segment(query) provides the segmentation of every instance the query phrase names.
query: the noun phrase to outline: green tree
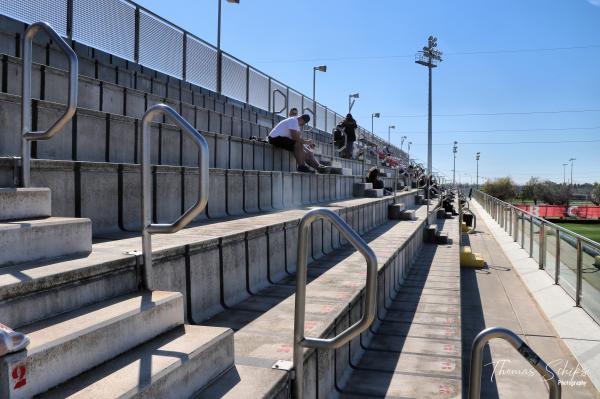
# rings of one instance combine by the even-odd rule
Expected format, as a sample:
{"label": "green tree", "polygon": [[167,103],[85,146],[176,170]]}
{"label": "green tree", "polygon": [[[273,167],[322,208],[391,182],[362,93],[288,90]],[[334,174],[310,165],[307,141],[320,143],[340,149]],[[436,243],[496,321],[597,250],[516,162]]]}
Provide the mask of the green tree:
{"label": "green tree", "polygon": [[600,183],[594,183],[592,191],[592,200],[594,204],[599,205],[600,205]]}
{"label": "green tree", "polygon": [[510,177],[506,177],[493,180],[487,180],[482,189],[486,193],[501,200],[507,201],[516,197],[516,188],[514,183]]}

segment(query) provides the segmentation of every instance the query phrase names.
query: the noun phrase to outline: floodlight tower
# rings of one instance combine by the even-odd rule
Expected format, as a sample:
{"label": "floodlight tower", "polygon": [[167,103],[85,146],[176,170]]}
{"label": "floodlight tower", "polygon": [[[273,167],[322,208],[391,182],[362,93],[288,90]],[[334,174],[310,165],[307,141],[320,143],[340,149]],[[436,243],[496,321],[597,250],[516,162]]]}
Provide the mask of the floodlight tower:
{"label": "floodlight tower", "polygon": [[438,65],[442,60],[442,52],[437,49],[437,38],[433,36],[428,37],[428,45],[424,47],[422,51],[417,52],[415,62],[428,68],[429,79],[428,114],[428,150],[427,171],[430,175],[432,171],[432,69],[438,66]]}
{"label": "floodlight tower", "polygon": [[317,121],[316,104],[316,73],[317,71],[322,72],[327,72],[327,66],[325,65],[320,65],[322,66],[317,66],[313,67],[313,89],[312,96],[313,106],[312,110],[313,114],[312,116],[314,120],[313,125],[314,126],[316,126]]}
{"label": "floodlight tower", "polygon": [[572,189],[573,187],[573,161],[576,160],[575,158],[571,158],[570,157],[569,162],[571,162],[571,174],[570,183]]}
{"label": "floodlight tower", "polygon": [[455,186],[455,179],[456,173],[455,166],[456,162],[457,146],[458,142],[456,141],[454,141],[453,152],[454,156],[453,171],[453,186]]}
{"label": "floodlight tower", "polygon": [[568,164],[569,163],[564,163],[562,164],[563,168],[563,183],[566,187],[566,167]]}
{"label": "floodlight tower", "polygon": [[402,136],[401,139],[401,144],[400,151],[402,151],[404,141],[407,139],[407,136]]}
{"label": "floodlight tower", "polygon": [[478,168],[480,156],[480,152],[477,152],[476,155],[477,166],[476,177],[476,188],[479,189],[479,185],[478,180],[479,176],[478,172]]}

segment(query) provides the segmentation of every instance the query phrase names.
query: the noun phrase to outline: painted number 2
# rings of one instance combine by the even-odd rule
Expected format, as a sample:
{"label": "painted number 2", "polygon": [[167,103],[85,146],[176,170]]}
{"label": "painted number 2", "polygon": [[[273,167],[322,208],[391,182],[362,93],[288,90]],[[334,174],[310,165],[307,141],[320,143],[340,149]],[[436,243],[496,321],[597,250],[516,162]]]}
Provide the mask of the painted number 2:
{"label": "painted number 2", "polygon": [[16,365],[18,366],[13,367],[11,374],[12,380],[13,378],[14,384],[13,389],[15,390],[21,388],[26,385],[27,381],[26,380],[26,373],[27,371],[25,366],[21,365]]}

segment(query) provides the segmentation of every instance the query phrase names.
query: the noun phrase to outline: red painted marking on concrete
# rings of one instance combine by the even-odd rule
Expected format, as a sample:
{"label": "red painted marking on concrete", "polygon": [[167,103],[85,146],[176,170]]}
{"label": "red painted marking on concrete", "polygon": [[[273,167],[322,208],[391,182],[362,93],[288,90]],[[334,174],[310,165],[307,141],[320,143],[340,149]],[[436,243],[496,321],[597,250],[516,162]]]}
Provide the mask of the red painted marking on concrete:
{"label": "red painted marking on concrete", "polygon": [[334,309],[335,308],[331,305],[325,305],[321,307],[320,312],[321,313],[329,313],[333,311]]}
{"label": "red painted marking on concrete", "polygon": [[19,364],[19,365],[14,366],[11,372],[11,376],[14,381],[15,379],[15,383],[13,387],[14,390],[24,387],[27,383],[26,377],[27,371],[26,367],[23,365]]}
{"label": "red painted marking on concrete", "polygon": [[442,394],[449,394],[453,393],[453,390],[451,386],[443,384],[439,386],[439,393]]}
{"label": "red painted marking on concrete", "polygon": [[277,349],[277,352],[282,353],[287,353],[291,352],[292,346],[288,344],[282,344],[284,345],[280,345]]}
{"label": "red painted marking on concrete", "polygon": [[445,344],[444,347],[444,351],[447,352],[454,352],[454,346],[450,344]]}
{"label": "red painted marking on concrete", "polygon": [[305,329],[310,330],[314,329],[317,325],[317,322],[315,321],[306,321],[305,324]]}
{"label": "red painted marking on concrete", "polygon": [[441,369],[444,370],[452,370],[454,368],[452,363],[447,361],[441,363]]}

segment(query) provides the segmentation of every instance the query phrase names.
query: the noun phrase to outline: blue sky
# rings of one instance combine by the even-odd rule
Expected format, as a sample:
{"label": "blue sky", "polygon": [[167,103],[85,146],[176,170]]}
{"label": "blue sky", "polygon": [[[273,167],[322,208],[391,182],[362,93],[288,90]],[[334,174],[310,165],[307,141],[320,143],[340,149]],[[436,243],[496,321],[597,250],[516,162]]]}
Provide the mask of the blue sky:
{"label": "blue sky", "polygon": [[[222,49],[310,96],[312,90],[312,66],[326,64],[329,71],[317,75],[317,100],[341,113],[346,110],[349,92],[361,92],[352,113],[363,126],[370,127],[371,112],[381,112],[382,118],[375,121],[375,132],[387,138],[387,125],[397,125],[391,140],[399,146],[401,136],[406,134],[412,142],[411,155],[425,161],[427,148],[427,69],[415,64],[413,56],[425,43],[430,34],[437,36],[440,49],[445,53],[444,61],[434,72],[434,168],[452,177],[452,141],[458,140],[457,177],[464,181],[475,180],[475,152],[481,151],[480,175],[491,178],[509,175],[517,182],[524,182],[531,176],[563,182],[563,163],[574,156],[574,182],[600,181],[600,0],[515,0],[497,1],[463,0],[402,1],[394,0],[367,1],[351,0],[242,0],[236,5],[223,1]],[[212,43],[216,42],[217,0],[139,0],[140,4]],[[546,113],[510,115],[505,113],[540,112]],[[525,142],[521,144],[483,144]]]}

